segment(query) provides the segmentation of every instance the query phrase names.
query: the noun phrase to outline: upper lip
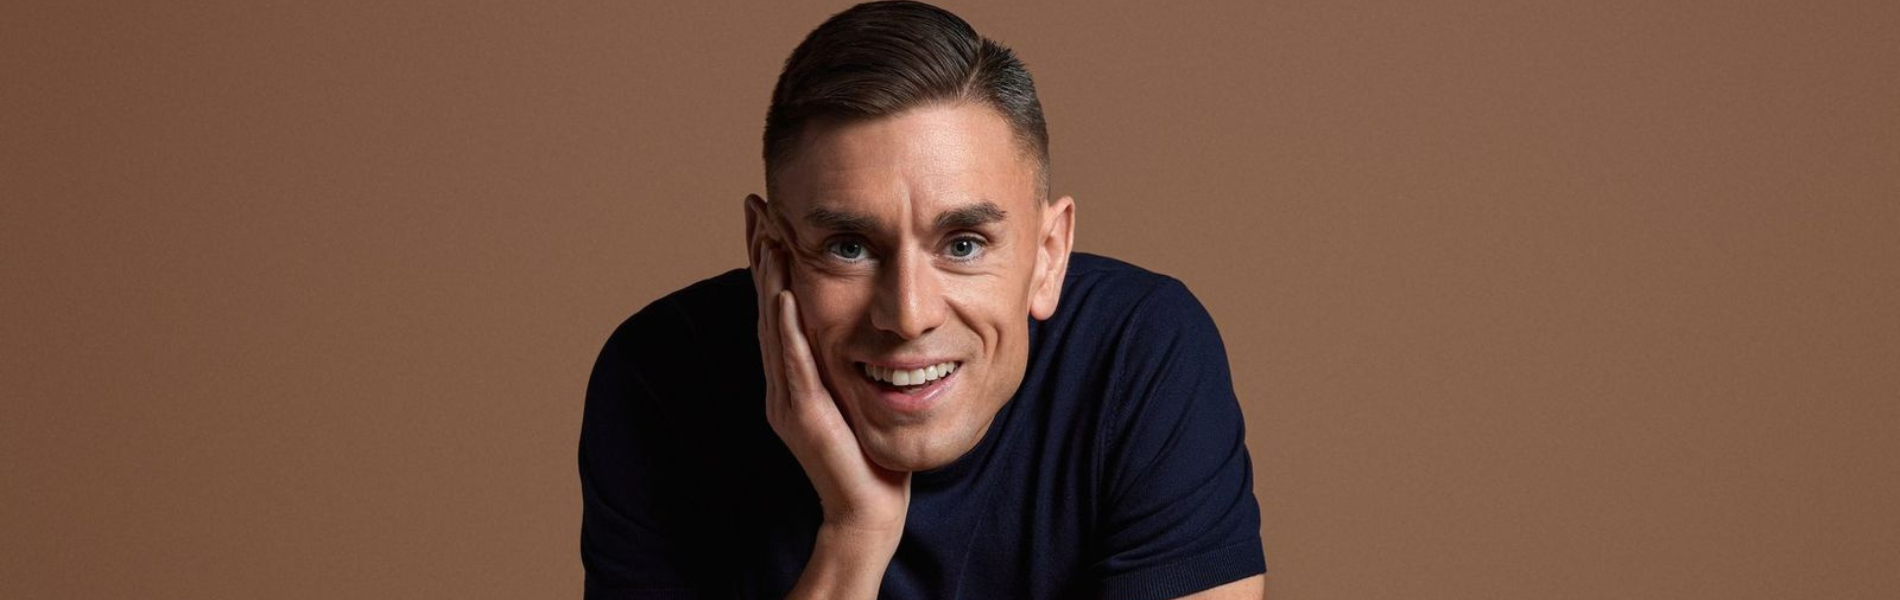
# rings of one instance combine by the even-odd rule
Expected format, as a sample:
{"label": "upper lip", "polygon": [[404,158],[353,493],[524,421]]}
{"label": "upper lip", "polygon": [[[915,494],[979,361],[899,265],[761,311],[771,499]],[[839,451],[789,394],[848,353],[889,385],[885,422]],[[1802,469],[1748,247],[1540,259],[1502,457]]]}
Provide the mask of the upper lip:
{"label": "upper lip", "polygon": [[884,368],[908,370],[922,369],[930,366],[948,363],[962,363],[958,359],[942,358],[940,359],[900,359],[885,361],[861,361],[862,363]]}

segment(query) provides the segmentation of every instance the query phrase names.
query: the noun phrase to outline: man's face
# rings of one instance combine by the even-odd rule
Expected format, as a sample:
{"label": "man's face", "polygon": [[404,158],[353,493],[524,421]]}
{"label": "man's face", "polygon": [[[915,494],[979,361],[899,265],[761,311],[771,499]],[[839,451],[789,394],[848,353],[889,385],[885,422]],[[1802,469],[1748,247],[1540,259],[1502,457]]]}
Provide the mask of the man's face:
{"label": "man's face", "polygon": [[776,228],[792,258],[790,282],[819,371],[867,454],[882,467],[903,471],[929,470],[952,462],[977,444],[1002,406],[1013,396],[1023,377],[1028,352],[1028,318],[1047,319],[1056,307],[1070,246],[1073,206],[1069,197],[1045,204],[1037,187],[1037,163],[1021,152],[1006,120],[990,108],[969,102],[918,107],[892,116],[845,123],[820,122],[808,125],[790,162],[780,166],[770,204],[752,204],[760,232]]}

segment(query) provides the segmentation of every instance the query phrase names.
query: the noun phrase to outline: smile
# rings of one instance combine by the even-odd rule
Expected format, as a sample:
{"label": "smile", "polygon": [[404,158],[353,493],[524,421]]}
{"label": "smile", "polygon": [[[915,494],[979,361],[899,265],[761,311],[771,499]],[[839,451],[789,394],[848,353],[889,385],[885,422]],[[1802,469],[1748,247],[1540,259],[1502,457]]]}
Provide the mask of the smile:
{"label": "smile", "polygon": [[955,360],[926,366],[921,368],[905,369],[878,366],[860,362],[861,369],[865,375],[874,381],[899,388],[920,387],[948,376],[961,364]]}
{"label": "smile", "polygon": [[945,361],[937,363],[910,368],[881,366],[864,363],[857,364],[878,405],[889,418],[908,420],[925,419],[937,409],[940,400],[948,399],[949,387],[957,385],[963,364],[959,361]]}

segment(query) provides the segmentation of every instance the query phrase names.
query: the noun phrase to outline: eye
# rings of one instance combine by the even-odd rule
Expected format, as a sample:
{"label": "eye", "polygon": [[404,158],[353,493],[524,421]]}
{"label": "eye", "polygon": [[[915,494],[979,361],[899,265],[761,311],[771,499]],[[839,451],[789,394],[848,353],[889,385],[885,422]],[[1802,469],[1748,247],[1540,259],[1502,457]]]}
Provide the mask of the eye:
{"label": "eye", "polygon": [[855,240],[840,240],[827,243],[827,251],[833,256],[843,260],[853,262],[864,259],[867,254],[867,249],[863,243]]}
{"label": "eye", "polygon": [[983,242],[975,238],[966,237],[953,240],[949,243],[946,249],[950,257],[957,260],[972,260],[981,254],[984,246]]}

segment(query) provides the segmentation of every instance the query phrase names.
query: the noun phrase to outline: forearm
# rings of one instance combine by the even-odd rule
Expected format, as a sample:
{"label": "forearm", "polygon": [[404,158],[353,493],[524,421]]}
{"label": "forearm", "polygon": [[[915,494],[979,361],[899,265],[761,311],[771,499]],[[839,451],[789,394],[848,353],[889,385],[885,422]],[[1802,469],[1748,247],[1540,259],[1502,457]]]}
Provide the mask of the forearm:
{"label": "forearm", "polygon": [[853,530],[821,525],[810,560],[787,599],[873,599],[877,597],[881,581],[901,536],[901,528],[895,532]]}

